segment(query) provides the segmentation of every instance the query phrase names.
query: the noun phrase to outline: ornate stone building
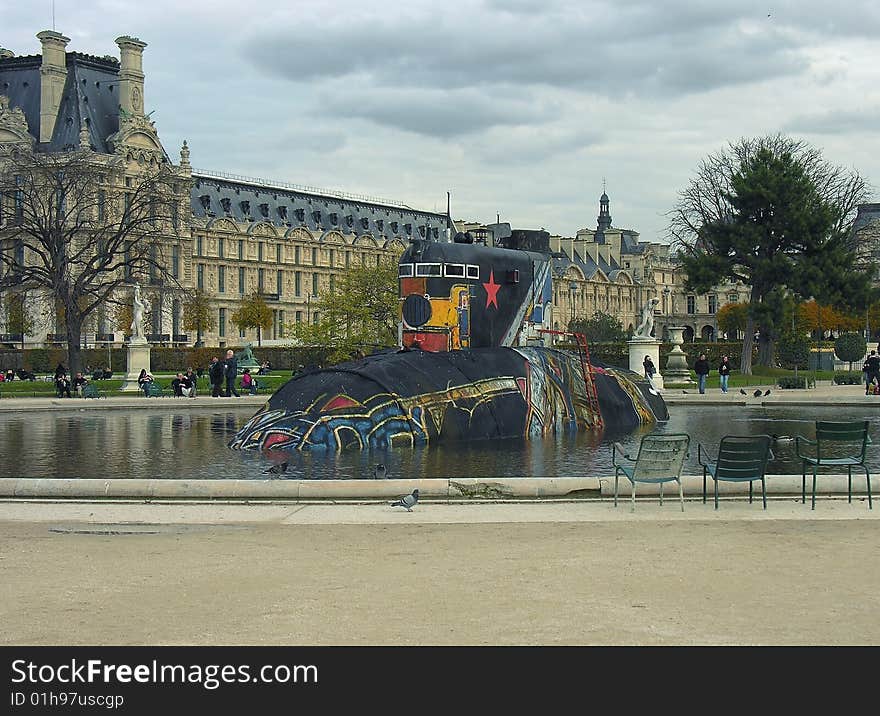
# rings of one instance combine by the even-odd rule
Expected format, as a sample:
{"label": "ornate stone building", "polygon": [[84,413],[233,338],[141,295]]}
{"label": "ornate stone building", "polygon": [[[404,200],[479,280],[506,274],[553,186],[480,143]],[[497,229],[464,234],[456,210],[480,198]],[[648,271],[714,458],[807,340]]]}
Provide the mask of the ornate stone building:
{"label": "ornate stone building", "polygon": [[[553,259],[553,327],[563,331],[573,318],[587,318],[597,311],[615,316],[629,333],[637,326],[642,306],[655,296],[660,299],[655,317],[655,335],[666,340],[668,326],[685,326],[685,340],[714,340],[718,334],[716,313],[726,303],[745,302],[748,298],[748,287],[724,283],[708,294],[698,295],[684,292],[684,277],[668,244],[640,240],[638,231],[613,227],[608,194],[603,192],[599,200],[599,212],[595,229],[581,228],[574,237],[550,236],[550,243]],[[476,239],[491,244],[510,231],[508,224],[458,223],[459,227],[472,233]]]}
{"label": "ornate stone building", "polygon": [[[146,43],[129,36],[117,37],[120,59],[65,51],[69,39],[54,31],[39,32],[43,54],[20,57],[0,48],[0,152],[24,144],[46,153],[90,149],[101,181],[120,191],[137,183],[139,174],[159,164],[170,166],[178,180],[174,185],[176,210],[162,243],[169,272],[181,288],[152,279],[143,294],[148,306],[148,340],[164,344],[192,344],[196,337],[182,330],[184,289],[201,288],[209,297],[216,327],[201,336],[208,345],[234,345],[255,339],[255,331],[240,332],[231,319],[243,296],[259,290],[273,310],[273,327],[262,335],[266,343],[285,343],[285,325],[320,319],[313,305],[318,293],[332,289],[340,272],[354,264],[368,265],[399,255],[411,237],[443,239],[447,228],[447,215],[416,210],[402,203],[232,175],[192,169],[186,141],[175,165],[169,157],[145,108],[142,56]],[[669,325],[684,325],[686,338],[712,340],[717,334],[716,311],[725,303],[747,300],[747,287],[730,285],[701,296],[685,294],[679,269],[666,243],[641,241],[637,231],[613,227],[608,194],[602,192],[595,229],[581,228],[574,237],[550,236],[553,258],[554,326],[563,329],[574,317],[588,317],[598,310],[616,316],[629,331],[637,324],[642,305],[656,295],[660,300],[654,329],[663,338]],[[43,296],[27,301],[38,323],[24,343],[34,346],[63,342],[59,323],[46,308],[52,297]],[[124,340],[109,310],[96,312],[83,334],[83,345],[93,345],[100,339]],[[456,227],[491,245],[510,225],[457,222]],[[0,198],[0,230],[14,213],[14,197]],[[9,340],[8,318],[0,307],[0,343]]]}
{"label": "ornate stone building", "polygon": [[[139,174],[158,164],[168,165],[179,180],[174,185],[176,209],[161,251],[169,272],[179,285],[152,279],[143,294],[148,306],[147,339],[160,344],[192,344],[196,337],[182,331],[184,289],[199,287],[210,297],[216,328],[201,335],[207,345],[237,345],[256,338],[254,331],[240,332],[230,319],[244,295],[260,290],[274,313],[273,328],[262,335],[267,343],[284,343],[284,324],[319,319],[312,303],[320,292],[333,289],[338,274],[351,264],[369,265],[400,254],[411,237],[441,238],[447,230],[447,215],[416,210],[402,203],[318,189],[191,169],[189,148],[185,141],[176,164],[171,161],[145,108],[142,56],[146,43],[129,36],[117,37],[120,59],[65,51],[69,39],[52,30],[39,33],[42,55],[20,56],[0,48],[0,153],[25,143],[39,152],[63,152],[81,148],[93,151],[98,180],[120,190],[136,185]],[[23,340],[31,347],[64,342],[51,310],[51,296],[28,296],[28,305],[37,326]],[[109,311],[98,311],[84,332],[83,345],[94,345],[99,338],[121,342],[124,336]],[[14,197],[0,198],[0,230],[15,215]],[[7,316],[0,312],[0,342],[8,341]]]}

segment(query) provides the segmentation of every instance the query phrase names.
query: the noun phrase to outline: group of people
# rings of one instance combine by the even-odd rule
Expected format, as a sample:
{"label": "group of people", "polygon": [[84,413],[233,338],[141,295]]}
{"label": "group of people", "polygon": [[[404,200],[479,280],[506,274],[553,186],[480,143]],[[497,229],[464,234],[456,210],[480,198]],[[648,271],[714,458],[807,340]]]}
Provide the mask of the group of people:
{"label": "group of people", "polygon": [[[701,353],[694,364],[694,371],[697,377],[698,387],[699,394],[705,394],[706,383],[710,370],[710,364],[705,354]],[[728,355],[722,355],[718,368],[720,386],[722,393],[728,393],[729,376],[732,368]]]}
{"label": "group of people", "polygon": [[[705,394],[706,384],[708,376],[710,372],[710,365],[705,353],[701,353],[695,362],[693,368],[697,376],[699,394]],[[718,369],[720,381],[720,385],[722,393],[728,393],[728,386],[731,367],[729,356],[723,355],[719,364]],[[650,356],[646,355],[643,362],[644,374],[650,381],[656,372],[656,369]],[[878,358],[878,385],[880,385],[880,358]]]}
{"label": "group of people", "polygon": [[[192,398],[196,397],[198,379],[196,374],[192,367],[189,367],[186,372],[178,372],[172,380],[171,385],[174,397],[188,397]],[[150,387],[155,381],[155,377],[145,369],[141,369],[138,379],[138,386],[144,393],[148,397],[150,393]]]}
{"label": "group of people", "polygon": [[[216,355],[212,358],[209,370],[209,376],[212,388],[211,397],[241,397],[236,388],[236,380],[238,376],[238,362],[233,350],[228,349],[225,358],[222,362]],[[247,368],[243,371],[242,380],[242,388],[248,390],[250,394],[256,394],[257,383]],[[264,364],[267,372],[269,364]]]}
{"label": "group of people", "polygon": [[83,397],[83,390],[89,381],[84,376],[82,372],[77,372],[75,376],[72,380],[69,378],[67,369],[60,362],[56,368],[54,378],[54,382],[56,393],[56,397],[61,398],[65,397],[72,398],[72,391],[76,393],[77,397]]}
{"label": "group of people", "polygon": [[33,381],[37,378],[33,372],[23,369],[15,371],[11,368],[5,371],[0,370],[0,382],[12,382],[17,376],[19,380],[28,380]]}

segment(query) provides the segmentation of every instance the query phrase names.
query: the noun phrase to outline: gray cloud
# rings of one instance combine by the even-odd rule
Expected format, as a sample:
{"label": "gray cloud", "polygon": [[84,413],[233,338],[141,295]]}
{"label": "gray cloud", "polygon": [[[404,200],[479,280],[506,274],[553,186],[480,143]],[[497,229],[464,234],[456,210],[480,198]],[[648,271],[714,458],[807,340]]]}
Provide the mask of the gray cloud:
{"label": "gray cloud", "polygon": [[880,122],[880,106],[854,110],[836,110],[820,113],[800,115],[789,121],[784,128],[786,132],[832,135],[844,135],[868,132],[874,133]]}
{"label": "gray cloud", "polygon": [[328,89],[318,95],[319,113],[328,112],[333,116],[365,119],[391,128],[439,138],[452,138],[501,125],[540,124],[548,120],[548,111],[542,104],[531,102],[525,97],[509,97],[504,94],[465,89],[446,91],[435,89],[391,88],[381,87],[368,90],[347,92],[341,100],[338,91]]}
{"label": "gray cloud", "polygon": [[[765,22],[751,28],[748,24],[756,13],[717,4],[695,8],[689,3],[624,3],[613,5],[594,3],[584,6],[550,5],[542,15],[489,11],[467,16],[376,17],[313,27],[298,27],[296,34],[281,26],[244,42],[244,55],[261,68],[297,82],[359,76],[376,85],[455,88],[479,85],[547,86],[589,91],[608,96],[625,91],[662,95],[700,91],[800,72],[808,68],[807,58],[799,54],[791,24]],[[533,12],[533,5],[526,3],[517,7]]]}

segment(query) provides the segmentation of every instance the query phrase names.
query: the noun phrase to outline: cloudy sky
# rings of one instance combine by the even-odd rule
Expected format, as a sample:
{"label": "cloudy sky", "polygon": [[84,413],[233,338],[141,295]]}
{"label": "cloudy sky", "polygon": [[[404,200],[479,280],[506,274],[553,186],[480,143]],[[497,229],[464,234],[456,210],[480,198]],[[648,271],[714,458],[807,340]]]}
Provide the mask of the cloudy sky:
{"label": "cloudy sky", "polygon": [[[541,228],[566,236],[595,223],[604,178],[615,226],[639,230],[643,239],[662,240],[678,192],[687,185],[700,159],[743,137],[783,132],[821,148],[829,161],[859,170],[880,192],[880,46],[880,2],[854,0],[838,6],[812,0],[722,3],[716,0],[579,0],[449,0],[443,3],[414,0],[274,0],[187,2],[180,0],[55,0],[55,29],[71,38],[68,50],[119,57],[114,38],[125,33],[145,41],[146,105],[172,158],[187,138],[194,167],[385,197],[423,209],[444,211],[449,190],[455,219],[492,222],[497,215],[519,228]],[[36,32],[52,28],[52,0],[0,0],[0,45],[20,54],[40,53]]]}

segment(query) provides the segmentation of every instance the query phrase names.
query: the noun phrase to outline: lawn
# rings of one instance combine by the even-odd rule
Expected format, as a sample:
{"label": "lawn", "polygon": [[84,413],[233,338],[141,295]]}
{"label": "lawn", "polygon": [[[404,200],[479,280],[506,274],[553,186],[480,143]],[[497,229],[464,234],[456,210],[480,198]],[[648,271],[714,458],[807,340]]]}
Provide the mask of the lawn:
{"label": "lawn", "polygon": [[[0,382],[0,398],[27,397],[55,397],[55,387],[51,376],[40,375],[36,381],[23,381],[16,379],[11,382]],[[258,394],[271,394],[292,377],[288,371],[280,371],[266,376],[255,376],[259,385]],[[115,379],[91,381],[104,396],[114,396],[131,395],[131,392],[121,393],[123,379]],[[171,381],[175,375],[170,373],[159,373],[154,376],[160,386],[170,391]],[[198,382],[198,392],[203,395],[210,394],[210,386],[207,376],[203,376]],[[238,391],[242,392],[239,379],[237,383]]]}
{"label": "lawn", "polygon": [[[796,371],[779,368],[769,368],[761,366],[753,366],[753,375],[743,375],[737,370],[732,371],[729,380],[729,388],[735,388],[762,385],[775,385],[779,377],[794,376]],[[828,381],[833,380],[834,371],[813,371],[799,370],[798,375],[802,377],[807,376],[815,379]],[[720,388],[720,379],[716,369],[710,372],[707,381],[707,388]],[[696,382],[696,374],[691,370],[691,378]],[[666,385],[674,387],[679,384],[671,383],[666,383]]]}

